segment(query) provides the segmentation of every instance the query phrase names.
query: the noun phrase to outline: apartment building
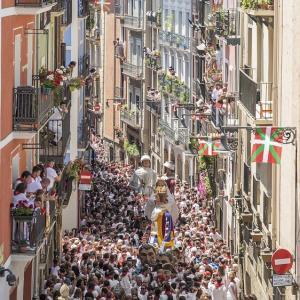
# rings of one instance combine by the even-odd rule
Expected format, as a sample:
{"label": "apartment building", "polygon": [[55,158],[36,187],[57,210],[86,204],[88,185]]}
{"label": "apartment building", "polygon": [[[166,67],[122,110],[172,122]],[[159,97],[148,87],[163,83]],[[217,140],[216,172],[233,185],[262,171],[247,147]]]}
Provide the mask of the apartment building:
{"label": "apartment building", "polygon": [[162,1],[162,27],[159,34],[160,42],[160,49],[162,60],[162,70],[159,77],[162,96],[162,102],[161,119],[159,124],[162,138],[161,140],[162,146],[162,161],[171,160],[175,162],[175,172],[179,179],[184,180],[193,184],[191,180],[195,172],[194,167],[194,156],[187,151],[188,137],[192,127],[191,114],[186,108],[186,104],[191,104],[192,98],[191,90],[192,88],[192,65],[193,63],[191,50],[192,46],[192,31],[189,20],[192,20],[192,8],[193,1],[189,2],[179,1]]}
{"label": "apartment building", "polygon": [[[79,91],[71,92],[70,83],[77,78],[77,63],[68,80],[63,82],[54,92],[46,88],[45,81],[48,72],[53,72],[62,66],[67,67],[71,60],[78,62],[78,57],[74,50],[84,54],[85,20],[88,7],[88,1],[67,0],[49,1],[6,0],[0,2],[0,30],[1,50],[0,77],[1,83],[0,136],[0,159],[3,170],[1,177],[1,197],[0,264],[9,269],[15,274],[17,281],[15,286],[10,287],[5,280],[1,280],[1,299],[31,299],[38,296],[55,254],[59,253],[62,225],[62,208],[67,210],[70,198],[76,199],[77,191],[76,186],[69,178],[64,165],[69,161],[80,156],[79,150],[77,128],[83,115],[80,108],[83,104],[79,85]],[[38,163],[46,163],[52,159],[62,170],[62,178],[55,197],[47,196],[44,203],[46,210],[45,215],[29,216],[18,216],[10,214],[10,205],[15,181],[23,171],[30,170]],[[63,113],[58,117],[55,113],[57,109],[64,107]],[[65,214],[63,219],[72,219],[74,215]]]}

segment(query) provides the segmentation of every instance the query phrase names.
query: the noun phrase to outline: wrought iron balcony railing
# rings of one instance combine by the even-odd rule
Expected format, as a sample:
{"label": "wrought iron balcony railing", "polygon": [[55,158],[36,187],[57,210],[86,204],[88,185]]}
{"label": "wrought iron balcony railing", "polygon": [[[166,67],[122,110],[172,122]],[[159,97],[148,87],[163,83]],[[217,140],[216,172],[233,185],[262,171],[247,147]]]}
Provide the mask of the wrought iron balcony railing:
{"label": "wrought iron balcony railing", "polygon": [[146,107],[149,111],[158,116],[160,116],[161,112],[161,101],[157,101],[153,100],[154,99],[147,96],[146,99]]}
{"label": "wrought iron balcony railing", "polygon": [[84,76],[85,77],[89,75],[90,63],[90,56],[88,54],[84,54],[83,56],[79,58],[78,67],[78,72],[80,76]]}
{"label": "wrought iron balcony railing", "polygon": [[54,0],[15,0],[15,6],[35,7],[40,7],[54,4],[58,1]]}
{"label": "wrought iron balcony railing", "polygon": [[51,12],[62,12],[64,10],[65,6],[65,1],[63,0],[56,0],[57,3],[56,4],[52,9]]}
{"label": "wrought iron balcony railing", "polygon": [[40,161],[45,162],[51,160],[55,161],[57,165],[62,165],[64,161],[65,155],[69,141],[70,137],[70,112],[58,112],[58,108],[56,108],[56,112],[52,115],[47,125],[41,130],[40,135]]}
{"label": "wrought iron balcony railing", "polygon": [[89,12],[89,1],[87,0],[79,0],[78,3],[78,17],[81,18],[87,17]]}
{"label": "wrought iron balcony railing", "polygon": [[56,186],[58,197],[60,201],[60,202],[63,206],[67,206],[69,203],[70,198],[72,194],[73,188],[73,182],[74,178],[69,176],[68,164],[64,169],[61,176],[61,180],[57,183],[56,182]]}
{"label": "wrought iron balcony railing", "polygon": [[159,35],[160,39],[160,42],[165,45],[167,45],[171,47],[175,47],[180,49],[187,50],[190,48],[190,38],[179,34],[167,31],[160,31]]}
{"label": "wrought iron balcony railing", "polygon": [[46,216],[42,214],[41,210],[35,210],[32,215],[26,216],[20,215],[12,215],[12,253],[18,253],[35,254],[38,247],[43,239],[45,231],[46,220]]}
{"label": "wrought iron balcony railing", "polygon": [[126,15],[125,13],[124,18],[124,27],[131,28],[129,29],[136,30],[142,30],[143,26],[143,19],[140,17],[130,15]]}
{"label": "wrought iron balcony railing", "polygon": [[123,110],[121,112],[121,121],[122,121],[127,124],[135,128],[139,128],[140,126],[140,116],[138,112],[137,111],[133,111]]}
{"label": "wrought iron balcony railing", "polygon": [[44,89],[40,86],[39,76],[35,75],[33,79],[34,86],[21,86],[13,89],[13,126],[14,130],[19,131],[33,131],[37,130],[43,126],[46,122],[52,113],[54,106],[54,97],[52,92],[49,93]]}
{"label": "wrought iron balcony railing", "polygon": [[260,120],[272,120],[273,116],[272,103],[272,83],[256,83],[247,73],[240,69],[240,101],[243,105],[255,119]]}
{"label": "wrought iron balcony railing", "polygon": [[167,138],[168,138],[172,141],[174,141],[175,137],[175,130],[172,128],[170,126],[166,121],[162,120],[160,120],[159,123],[160,128],[163,133],[164,133]]}
{"label": "wrought iron balcony railing", "polygon": [[142,79],[143,71],[143,67],[132,64],[128,62],[123,62],[122,66],[123,68],[123,74],[127,75],[128,76],[132,77],[139,80],[140,79]]}

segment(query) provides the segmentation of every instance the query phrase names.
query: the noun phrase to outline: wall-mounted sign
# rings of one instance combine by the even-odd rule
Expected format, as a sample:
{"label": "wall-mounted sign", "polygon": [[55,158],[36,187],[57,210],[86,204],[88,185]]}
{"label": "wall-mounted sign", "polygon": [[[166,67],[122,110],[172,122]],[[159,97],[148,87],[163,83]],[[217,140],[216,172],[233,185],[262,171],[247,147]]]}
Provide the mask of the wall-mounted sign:
{"label": "wall-mounted sign", "polygon": [[273,274],[273,278],[272,283],[273,287],[291,286],[293,283],[293,278],[292,274],[285,274],[283,275]]}

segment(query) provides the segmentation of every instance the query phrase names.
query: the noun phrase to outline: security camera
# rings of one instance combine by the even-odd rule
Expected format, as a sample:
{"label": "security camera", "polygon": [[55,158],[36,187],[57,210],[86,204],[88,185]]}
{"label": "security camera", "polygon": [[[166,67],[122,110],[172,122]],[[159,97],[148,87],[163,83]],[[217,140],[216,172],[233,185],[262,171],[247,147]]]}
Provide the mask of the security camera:
{"label": "security camera", "polygon": [[5,276],[5,272],[8,272],[8,275],[6,276],[6,280],[9,286],[14,286],[16,282],[16,277],[12,272],[11,270],[7,269],[3,268],[5,267],[0,267],[0,277],[4,277]]}

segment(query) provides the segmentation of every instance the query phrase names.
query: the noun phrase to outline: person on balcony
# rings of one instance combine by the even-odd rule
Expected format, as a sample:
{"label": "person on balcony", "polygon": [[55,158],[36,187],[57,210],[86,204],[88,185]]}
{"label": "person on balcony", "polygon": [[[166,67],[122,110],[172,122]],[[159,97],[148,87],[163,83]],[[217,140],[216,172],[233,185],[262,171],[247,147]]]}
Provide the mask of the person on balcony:
{"label": "person on balcony", "polygon": [[13,194],[13,206],[16,207],[19,202],[25,200],[28,204],[29,205],[33,205],[34,203],[34,201],[33,201],[26,196],[26,190],[27,186],[26,183],[19,183],[16,187]]}
{"label": "person on balcony", "polygon": [[37,165],[33,167],[32,171],[31,176],[34,180],[34,181],[39,182],[41,182],[42,178],[41,179],[41,174],[42,170],[40,166],[38,165]]}
{"label": "person on balcony", "polygon": [[49,161],[46,170],[46,176],[50,181],[50,183],[47,188],[47,191],[50,191],[54,186],[55,182],[59,182],[60,180],[60,176],[59,176],[54,168],[55,162],[53,161]]}
{"label": "person on balcony", "polygon": [[21,175],[16,181],[14,185],[14,189],[15,188],[19,185],[17,184],[24,183],[26,184],[30,182],[31,174],[30,172],[26,170],[27,171],[23,171]]}
{"label": "person on balcony", "polygon": [[[63,110],[59,107],[55,107],[54,110],[54,112],[50,118],[49,121],[48,125],[48,129],[52,131],[54,135],[54,139],[50,141],[49,141],[52,145],[57,146],[62,137],[62,114]],[[60,104],[63,105],[63,103]]]}

